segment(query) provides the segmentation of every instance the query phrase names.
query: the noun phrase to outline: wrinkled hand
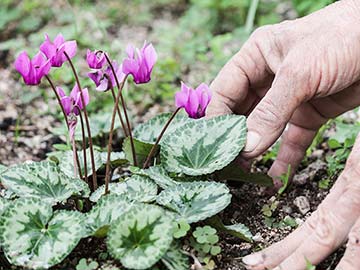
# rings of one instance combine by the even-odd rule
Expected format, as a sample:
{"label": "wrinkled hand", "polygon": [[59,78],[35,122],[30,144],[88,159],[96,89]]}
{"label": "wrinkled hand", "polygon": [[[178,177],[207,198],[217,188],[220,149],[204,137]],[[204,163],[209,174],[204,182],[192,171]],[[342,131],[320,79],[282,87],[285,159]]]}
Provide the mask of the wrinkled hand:
{"label": "wrinkled hand", "polygon": [[[247,159],[254,158],[269,148],[279,138],[288,124],[288,130],[284,133],[277,158],[268,173],[275,178],[286,172],[288,165],[295,171],[320,126],[328,120],[360,105],[360,0],[343,0],[304,18],[258,29],[244,45],[240,51],[226,64],[212,84],[213,98],[207,110],[208,116],[231,113],[248,115],[247,125],[249,131],[243,157]],[[306,259],[316,265],[346,240],[350,231],[348,249],[338,269],[358,269],[360,264],[360,220],[356,221],[360,214],[360,143],[358,139],[344,171],[329,195],[307,222],[284,240],[260,253],[244,259],[250,269],[270,269],[301,270],[306,269]]]}

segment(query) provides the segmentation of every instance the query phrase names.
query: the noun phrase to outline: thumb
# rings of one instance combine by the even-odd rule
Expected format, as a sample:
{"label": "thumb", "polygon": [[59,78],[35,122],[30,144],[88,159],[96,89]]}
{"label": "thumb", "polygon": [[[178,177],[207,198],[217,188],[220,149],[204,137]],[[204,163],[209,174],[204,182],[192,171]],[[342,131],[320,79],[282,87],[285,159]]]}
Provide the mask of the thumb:
{"label": "thumb", "polygon": [[242,155],[246,158],[254,158],[261,154],[265,151],[279,138],[296,109],[306,100],[307,86],[302,83],[307,81],[304,78],[305,71],[294,74],[291,68],[287,69],[280,68],[273,82],[272,86],[250,114],[247,120],[247,126],[248,130],[246,146]]}

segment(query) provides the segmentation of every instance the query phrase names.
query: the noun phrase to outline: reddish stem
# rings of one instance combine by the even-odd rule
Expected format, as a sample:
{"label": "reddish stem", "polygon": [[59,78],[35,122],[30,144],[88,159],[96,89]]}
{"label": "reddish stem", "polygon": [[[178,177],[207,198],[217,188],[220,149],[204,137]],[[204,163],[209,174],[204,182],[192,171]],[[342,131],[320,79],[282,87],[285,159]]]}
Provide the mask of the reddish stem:
{"label": "reddish stem", "polygon": [[[128,135],[128,133],[125,127],[125,124],[124,124],[120,109],[119,108],[117,105],[117,110],[121,124],[124,134],[125,137],[129,136]],[[114,101],[115,102],[116,102],[116,98],[115,93],[113,87],[111,87],[111,90],[110,88]]]}
{"label": "reddish stem", "polygon": [[[59,105],[61,109],[68,129],[69,131],[69,125],[68,120],[64,107],[62,106],[61,99],[53,83],[48,75],[45,75],[45,76],[49,83],[57,99]],[[74,165],[75,168],[77,164],[77,166],[79,169],[79,174],[80,178],[83,178],[81,170],[80,165],[79,159],[77,151],[75,153],[76,160],[76,164],[75,166],[75,162]]]}
{"label": "reddish stem", "polygon": [[144,162],[143,169],[147,168],[149,164],[151,159],[155,153],[155,149],[156,150],[159,143],[165,132],[172,121],[175,117],[178,112],[179,112],[181,108],[177,108],[177,109],[172,115],[167,122],[163,128],[157,139],[155,143],[151,149],[149,154],[147,157],[146,161]]}
{"label": "reddish stem", "polygon": [[123,109],[127,126],[129,134],[131,147],[133,159],[134,166],[137,166],[137,162],[136,157],[134,142],[132,134],[131,126],[129,120],[128,116],[124,99],[122,93],[122,89],[126,80],[127,76],[125,78],[123,81],[123,85],[120,86],[120,84],[114,68],[107,54],[105,52],[104,54],[106,59],[111,69],[113,74],[118,88],[120,92],[121,93],[119,93]]}
{"label": "reddish stem", "polygon": [[[77,105],[76,107],[79,112],[80,121],[81,125],[82,137],[82,142],[83,156],[84,170],[84,174],[86,183],[88,183],[88,179],[87,162],[86,145],[86,141],[85,130],[84,123],[80,108]],[[80,170],[81,172],[81,167]]]}
{"label": "reddish stem", "polygon": [[73,73],[75,77],[78,88],[79,88],[81,99],[83,106],[84,117],[85,119],[88,137],[88,141],[90,150],[90,154],[92,167],[92,171],[93,189],[96,190],[98,186],[97,181],[97,177],[96,172],[94,155],[92,138],[88,114],[87,111],[85,104],[85,100],[83,94],[83,93],[79,79],[76,71],[71,59],[66,52],[64,50],[64,54],[69,62],[70,65]]}
{"label": "reddish stem", "polygon": [[107,158],[106,166],[105,181],[105,194],[108,194],[108,190],[110,174],[110,162],[112,146],[113,136],[114,126],[115,122],[116,112],[118,108],[121,92],[126,80],[126,76],[118,89],[118,93],[115,100],[115,103],[112,114],[111,125],[109,135],[108,145]]}

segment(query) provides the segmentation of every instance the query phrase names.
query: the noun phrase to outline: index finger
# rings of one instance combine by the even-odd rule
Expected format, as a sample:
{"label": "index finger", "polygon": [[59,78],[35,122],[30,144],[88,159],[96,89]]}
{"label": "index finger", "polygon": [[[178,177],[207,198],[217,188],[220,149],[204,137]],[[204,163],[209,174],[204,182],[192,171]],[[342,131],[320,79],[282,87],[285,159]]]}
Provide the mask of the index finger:
{"label": "index finger", "polygon": [[[210,87],[213,93],[213,97],[207,109],[207,116],[212,117],[218,115],[233,113],[244,114],[250,110],[256,100],[259,98],[256,91],[248,91],[251,89],[262,88],[265,84],[270,86],[273,76],[273,70],[276,62],[279,62],[279,59],[275,59],[277,54],[272,50],[271,33],[268,26],[260,28],[254,32],[238,53],[233,56],[221,70],[212,83]],[[271,51],[273,58],[270,64],[268,55]]]}

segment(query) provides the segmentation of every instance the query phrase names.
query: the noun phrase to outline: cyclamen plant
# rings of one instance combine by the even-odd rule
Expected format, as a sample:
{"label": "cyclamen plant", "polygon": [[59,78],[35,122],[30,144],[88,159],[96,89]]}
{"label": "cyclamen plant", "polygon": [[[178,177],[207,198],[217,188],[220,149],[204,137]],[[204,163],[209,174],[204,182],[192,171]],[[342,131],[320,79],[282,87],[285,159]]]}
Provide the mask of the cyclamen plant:
{"label": "cyclamen plant", "polygon": [[[219,247],[208,247],[207,243],[200,241],[190,253],[181,249],[182,244],[192,245],[187,235],[196,228],[199,221],[207,223],[218,230],[232,234],[246,241],[253,240],[250,232],[243,224],[224,225],[216,215],[230,204],[232,194],[222,180],[251,181],[266,185],[272,185],[271,179],[264,176],[250,175],[240,171],[233,162],[243,148],[246,136],[245,116],[227,115],[204,119],[206,109],[211,99],[209,87],[202,82],[195,90],[182,82],[181,89],[175,95],[174,113],[159,114],[147,122],[132,128],[123,94],[128,78],[132,77],[135,84],[149,83],[158,54],[152,44],[145,42],[140,50],[129,44],[126,50],[127,57],[119,63],[106,52],[87,50],[86,60],[90,69],[88,76],[95,84],[96,91],[111,92],[114,102],[108,133],[107,152],[101,152],[93,144],[89,118],[86,107],[91,101],[91,90],[82,87],[72,60],[77,50],[76,41],[66,41],[60,33],[52,42],[47,34],[35,58],[30,59],[26,52],[21,52],[15,62],[15,67],[27,85],[39,85],[45,76],[54,93],[63,114],[72,146],[72,151],[55,152],[47,161],[25,163],[7,167],[0,165],[0,182],[8,196],[0,198],[0,244],[10,264],[32,269],[47,269],[63,261],[84,237],[106,237],[107,248],[111,255],[127,269],[147,269],[159,264],[171,270],[189,269],[189,260],[185,254],[190,254],[196,262],[200,243],[202,253],[210,254],[202,262],[214,262],[208,257],[220,253]],[[53,82],[50,76],[51,69],[63,67],[65,62],[69,63],[76,82],[69,94]],[[122,147],[123,152],[112,152],[116,116],[125,136]],[[115,167],[130,168],[130,175],[113,176]],[[79,121],[81,125],[81,142],[75,135]],[[218,241],[211,228],[211,245]],[[179,227],[187,229],[179,234]]]}

